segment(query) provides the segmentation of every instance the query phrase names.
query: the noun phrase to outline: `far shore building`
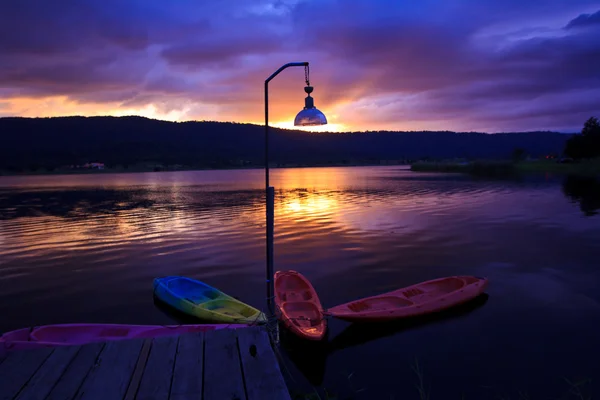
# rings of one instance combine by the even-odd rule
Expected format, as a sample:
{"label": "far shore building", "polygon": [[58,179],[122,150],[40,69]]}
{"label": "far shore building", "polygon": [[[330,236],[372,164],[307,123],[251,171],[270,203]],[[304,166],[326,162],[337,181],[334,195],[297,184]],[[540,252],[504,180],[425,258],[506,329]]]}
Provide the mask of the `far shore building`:
{"label": "far shore building", "polygon": [[71,165],[72,170],[73,169],[95,169],[102,170],[106,167],[104,163],[97,162],[93,162],[91,163],[86,163],[82,165]]}

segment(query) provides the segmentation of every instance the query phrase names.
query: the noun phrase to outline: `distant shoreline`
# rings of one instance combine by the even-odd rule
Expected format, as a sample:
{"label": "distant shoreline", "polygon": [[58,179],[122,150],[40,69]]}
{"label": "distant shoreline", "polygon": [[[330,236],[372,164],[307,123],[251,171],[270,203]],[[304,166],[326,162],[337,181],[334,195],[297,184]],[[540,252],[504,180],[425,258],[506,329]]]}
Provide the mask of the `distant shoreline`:
{"label": "distant shoreline", "polygon": [[565,163],[559,163],[555,161],[545,160],[521,161],[491,160],[469,161],[460,162],[458,161],[421,161],[412,164],[410,170],[416,172],[464,173],[481,176],[501,176],[516,175],[522,173],[550,173],[592,176],[600,176],[600,159],[594,159],[579,162]]}
{"label": "distant shoreline", "polygon": [[[49,171],[36,171],[16,172],[0,171],[0,177],[31,176],[80,175],[99,175],[104,174],[127,173],[167,172],[211,171],[249,170],[255,169],[264,170],[264,166],[237,166],[213,168],[207,167],[201,167],[179,168],[175,169],[165,168],[158,169],[150,167],[115,168],[93,169],[69,169]],[[308,168],[345,167],[403,166],[408,167],[412,164],[392,163],[354,163],[350,164],[338,163],[333,164],[320,164],[308,165],[304,164],[282,165],[270,165],[270,169]]]}
{"label": "distant shoreline", "polygon": [[[251,167],[264,168],[264,126],[258,125],[198,121],[181,123],[154,120],[138,117],[65,117],[61,118],[0,118],[0,131],[9,134],[0,149],[0,170],[3,175],[31,175],[87,173],[79,170],[75,172],[69,168],[78,166],[86,168],[104,165],[111,168],[106,172],[148,172],[157,167],[180,170],[235,169]],[[382,161],[392,161],[396,164],[413,162],[426,156],[432,159],[450,159],[455,157],[480,158],[508,158],[518,148],[525,148],[527,154],[535,157],[561,153],[571,135],[554,132],[518,132],[489,134],[473,132],[429,131],[370,131],[359,133],[316,134],[271,127],[270,132],[273,147],[271,162],[281,163],[283,167],[310,167],[378,165]],[[121,171],[118,167],[130,167]]]}

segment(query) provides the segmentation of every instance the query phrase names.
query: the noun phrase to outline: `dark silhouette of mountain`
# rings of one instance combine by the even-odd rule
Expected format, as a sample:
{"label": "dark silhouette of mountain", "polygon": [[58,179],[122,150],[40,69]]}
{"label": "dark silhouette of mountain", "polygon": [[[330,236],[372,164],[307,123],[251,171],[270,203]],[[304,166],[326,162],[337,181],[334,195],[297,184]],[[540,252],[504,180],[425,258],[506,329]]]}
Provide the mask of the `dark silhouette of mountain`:
{"label": "dark silhouette of mountain", "polygon": [[[110,166],[120,165],[125,166],[143,163],[178,164],[191,167],[223,167],[243,164],[261,166],[264,159],[264,127],[260,125],[214,122],[172,122],[133,117],[114,117],[0,118],[0,169],[17,171],[44,168],[51,169],[63,166],[88,162],[102,162]],[[521,148],[528,154],[535,157],[551,153],[561,153],[566,141],[571,135],[552,132],[481,133],[429,132],[395,132],[387,131],[326,134],[271,128],[271,162],[312,164],[372,162],[380,160],[412,160],[426,158],[510,158],[515,148]]]}

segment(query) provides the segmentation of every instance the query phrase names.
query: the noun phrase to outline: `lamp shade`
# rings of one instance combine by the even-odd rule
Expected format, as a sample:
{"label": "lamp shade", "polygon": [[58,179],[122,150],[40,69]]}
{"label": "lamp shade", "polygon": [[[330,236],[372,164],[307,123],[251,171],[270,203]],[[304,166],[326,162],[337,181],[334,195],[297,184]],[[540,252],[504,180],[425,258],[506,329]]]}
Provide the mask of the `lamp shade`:
{"label": "lamp shade", "polygon": [[327,120],[324,114],[318,109],[313,107],[308,109],[306,108],[299,112],[295,118],[294,123],[295,126],[308,126],[323,125],[327,124]]}
{"label": "lamp shade", "polygon": [[321,111],[314,107],[314,101],[310,94],[312,91],[312,87],[308,86],[305,88],[305,92],[309,95],[305,99],[305,105],[304,109],[299,112],[295,118],[294,123],[295,126],[308,126],[323,125],[327,124],[327,120],[325,116]]}

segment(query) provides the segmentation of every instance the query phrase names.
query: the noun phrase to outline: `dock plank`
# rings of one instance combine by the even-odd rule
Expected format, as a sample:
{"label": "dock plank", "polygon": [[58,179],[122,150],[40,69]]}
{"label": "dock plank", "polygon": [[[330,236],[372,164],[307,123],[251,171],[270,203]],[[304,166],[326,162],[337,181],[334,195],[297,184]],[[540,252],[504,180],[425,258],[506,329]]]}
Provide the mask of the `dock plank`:
{"label": "dock plank", "polygon": [[45,400],[64,400],[73,398],[87,375],[95,364],[97,359],[104,347],[104,343],[93,343],[80,346],[79,350],[56,384],[51,390]]}
{"label": "dock plank", "polygon": [[13,399],[51,354],[54,349],[48,348],[41,349],[14,351],[7,355],[6,359],[0,365],[0,400],[6,400]]}
{"label": "dock plank", "polygon": [[87,400],[122,399],[125,395],[142,348],[143,339],[134,339],[130,340],[124,340],[107,342],[104,349],[100,354],[96,363],[85,379],[75,398],[79,400]]}
{"label": "dock plank", "polygon": [[[244,375],[247,399],[252,400],[270,399],[275,400],[290,400],[291,398],[288,390],[280,370],[267,333],[265,329],[257,326],[243,329],[237,331],[241,362]],[[256,353],[250,351],[251,346],[255,346]]]}
{"label": "dock plank", "polygon": [[77,354],[81,347],[79,346],[67,346],[63,347],[57,347],[32,377],[31,379],[15,399],[20,400],[42,400],[46,398],[63,373]]}
{"label": "dock plank", "polygon": [[209,331],[205,332],[204,386],[203,391],[203,400],[241,400],[246,399],[238,349],[236,332],[232,329],[223,329],[221,330]]}
{"label": "dock plank", "polygon": [[137,339],[33,350],[10,352],[0,365],[0,400],[98,400],[103,399],[138,400],[222,400],[256,400],[260,399],[291,400],[266,331],[259,326],[240,329],[228,329],[150,339]]}
{"label": "dock plank", "polygon": [[182,335],[179,339],[174,369],[170,396],[170,400],[198,400],[202,398],[203,363],[204,351],[204,332]]}
{"label": "dock plank", "polygon": [[124,400],[134,400],[138,390],[146,365],[152,345],[152,339],[145,339],[142,348],[132,375],[132,377],[125,396]]}
{"label": "dock plank", "polygon": [[152,345],[136,398],[139,400],[168,400],[170,391],[179,336],[165,336],[163,337],[158,337],[154,339]]}

